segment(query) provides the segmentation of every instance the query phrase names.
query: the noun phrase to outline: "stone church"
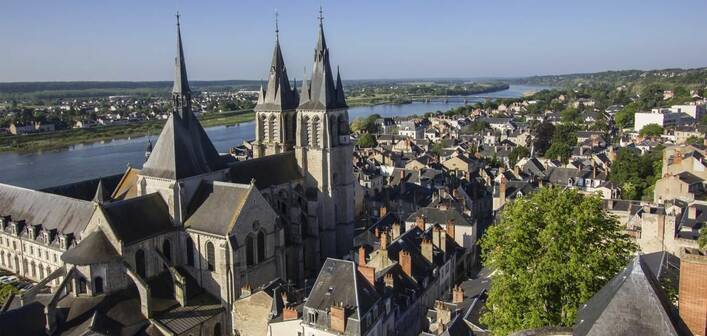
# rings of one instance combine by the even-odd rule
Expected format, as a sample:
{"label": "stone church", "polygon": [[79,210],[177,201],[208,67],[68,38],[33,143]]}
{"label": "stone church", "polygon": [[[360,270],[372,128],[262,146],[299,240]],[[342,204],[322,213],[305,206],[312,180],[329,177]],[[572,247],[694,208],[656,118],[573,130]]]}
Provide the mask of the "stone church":
{"label": "stone church", "polygon": [[[34,334],[95,334],[203,335],[232,334],[233,304],[241,295],[242,288],[257,288],[278,279],[301,287],[316,276],[326,257],[341,257],[352,249],[354,212],[353,148],[349,140],[348,114],[341,78],[333,75],[321,17],[310,82],[305,80],[299,92],[290,85],[277,35],[267,87],[262,88],[256,110],[255,159],[240,162],[218,152],[193,113],[179,23],[177,19],[177,50],[171,114],[141,170],[129,167],[112,191],[106,191],[100,182],[92,202],[0,184],[0,267],[39,282],[35,289],[14,296],[0,310],[0,326]],[[40,290],[49,285],[51,292]]]}

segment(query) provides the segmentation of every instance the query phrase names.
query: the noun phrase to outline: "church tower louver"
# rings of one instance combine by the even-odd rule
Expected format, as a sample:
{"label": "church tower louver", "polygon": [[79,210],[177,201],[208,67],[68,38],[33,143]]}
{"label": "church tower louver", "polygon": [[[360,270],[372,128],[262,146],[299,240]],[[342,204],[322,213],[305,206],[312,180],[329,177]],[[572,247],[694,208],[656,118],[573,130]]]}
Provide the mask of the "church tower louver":
{"label": "church tower louver", "polygon": [[352,162],[353,150],[349,136],[349,121],[346,102],[340,75],[333,76],[323,29],[323,16],[320,8],[318,41],[315,51],[310,83],[303,81],[297,115],[296,157],[302,173],[310,190],[315,190],[319,205],[318,210],[320,251],[322,256],[344,256],[352,247],[354,214],[353,175]]}
{"label": "church tower louver", "polygon": [[279,41],[279,29],[276,15],[276,40],[266,89],[261,87],[258,103],[255,108],[256,116],[256,142],[254,148],[254,157],[256,158],[292,150],[295,144],[295,125],[296,109],[299,103],[296,89],[291,88],[288,78]]}

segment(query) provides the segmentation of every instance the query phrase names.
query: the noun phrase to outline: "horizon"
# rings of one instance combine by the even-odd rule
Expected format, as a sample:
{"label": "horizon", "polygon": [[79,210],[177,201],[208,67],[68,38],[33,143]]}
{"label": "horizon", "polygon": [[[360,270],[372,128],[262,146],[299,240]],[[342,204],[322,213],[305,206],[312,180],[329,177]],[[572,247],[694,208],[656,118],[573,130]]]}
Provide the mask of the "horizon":
{"label": "horizon", "polygon": [[[315,43],[319,5],[323,5],[325,30],[334,65],[341,65],[343,80],[476,79],[505,79],[632,70],[694,69],[707,67],[707,36],[701,33],[699,13],[707,9],[707,2],[692,0],[674,7],[655,0],[642,2],[634,0],[617,4],[608,1],[566,4],[558,0],[530,4],[519,0],[488,4],[453,1],[438,5],[418,1],[385,3],[363,2],[354,4],[307,1],[305,5],[279,1],[235,4],[223,1],[201,5],[163,1],[135,4],[56,3],[39,0],[32,0],[20,3],[10,3],[0,16],[0,30],[11,32],[2,41],[6,48],[6,60],[0,63],[0,82],[156,82],[171,81],[177,7],[182,15],[182,33],[189,77],[195,81],[262,80],[266,78],[275,39],[275,10],[279,13],[280,39],[290,78],[301,80],[304,67],[309,70]],[[680,20],[681,26],[668,23]]]}

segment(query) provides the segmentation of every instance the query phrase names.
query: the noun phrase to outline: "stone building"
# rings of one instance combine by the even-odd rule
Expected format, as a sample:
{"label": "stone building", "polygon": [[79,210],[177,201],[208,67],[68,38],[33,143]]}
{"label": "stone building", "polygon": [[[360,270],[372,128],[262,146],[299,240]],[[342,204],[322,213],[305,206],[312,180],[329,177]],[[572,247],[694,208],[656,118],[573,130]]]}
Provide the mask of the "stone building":
{"label": "stone building", "polygon": [[[39,282],[36,288],[11,299],[3,308],[3,324],[15,313],[26,317],[27,323],[14,322],[24,334],[84,333],[157,334],[233,334],[238,313],[234,303],[243,296],[243,289],[266,286],[277,279],[301,286],[307,278],[314,278],[325,258],[342,256],[351,250],[353,231],[353,196],[352,147],[349,142],[348,115],[340,75],[334,83],[321,20],[311,83],[304,83],[299,100],[289,85],[277,39],[267,91],[263,91],[257,109],[255,159],[238,162],[217,151],[192,111],[192,102],[178,21],[174,84],[172,90],[172,111],[142,168],[128,168],[109,197],[100,184],[92,202],[0,184],[0,267]],[[51,292],[41,292],[47,286],[53,286]]]}

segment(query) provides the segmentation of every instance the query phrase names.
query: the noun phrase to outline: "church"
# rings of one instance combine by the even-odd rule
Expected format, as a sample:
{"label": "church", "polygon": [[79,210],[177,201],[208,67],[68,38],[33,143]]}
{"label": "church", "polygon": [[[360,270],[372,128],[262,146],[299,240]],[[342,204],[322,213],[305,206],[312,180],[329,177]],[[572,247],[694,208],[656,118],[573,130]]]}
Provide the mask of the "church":
{"label": "church", "polygon": [[233,333],[234,303],[245,291],[279,282],[289,287],[307,287],[328,257],[342,257],[352,249],[354,226],[354,203],[353,148],[349,138],[349,120],[341,76],[333,73],[320,12],[317,42],[310,81],[304,80],[299,91],[289,82],[277,32],[267,86],[262,88],[255,111],[256,138],[254,144],[254,159],[239,161],[217,151],[194,114],[181,36],[181,26],[177,17],[175,76],[172,92],[172,111],[142,168],[128,168],[111,191],[99,181],[93,201],[0,184],[0,268],[38,282],[33,289],[14,296],[0,310],[0,325],[28,334],[82,334],[229,335]]}

